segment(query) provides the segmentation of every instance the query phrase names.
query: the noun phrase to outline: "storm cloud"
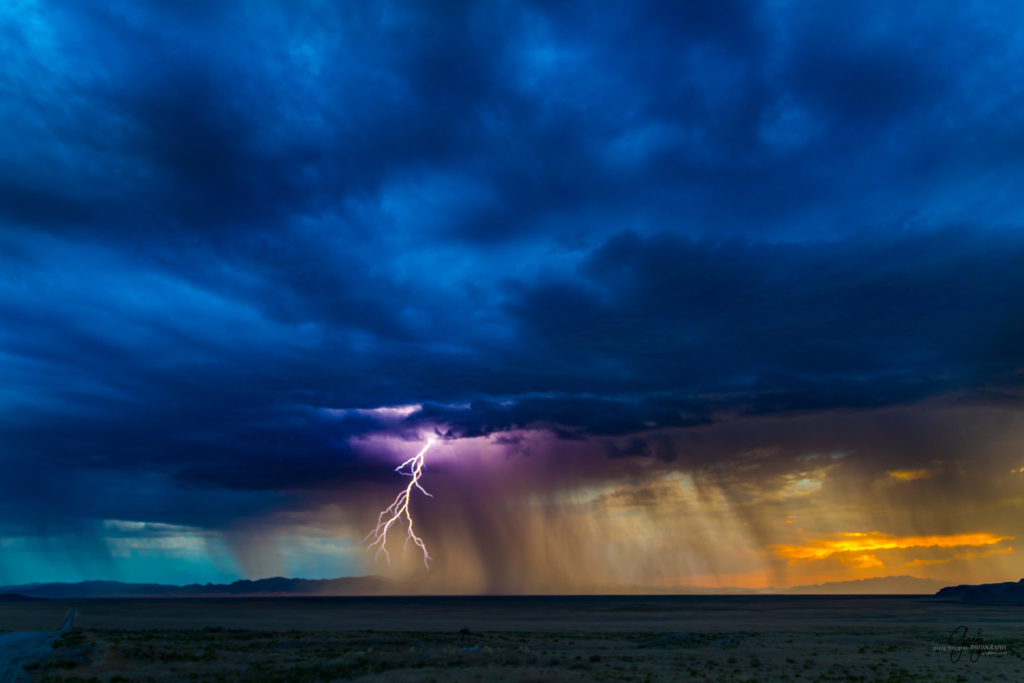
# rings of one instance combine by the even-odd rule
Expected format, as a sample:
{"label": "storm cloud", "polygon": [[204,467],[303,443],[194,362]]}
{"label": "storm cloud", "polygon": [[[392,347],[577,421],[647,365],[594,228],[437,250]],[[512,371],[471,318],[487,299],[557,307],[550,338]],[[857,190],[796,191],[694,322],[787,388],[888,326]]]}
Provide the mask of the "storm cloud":
{"label": "storm cloud", "polygon": [[[0,385],[0,537],[46,539],[138,520],[229,537],[224,553],[250,557],[247,538],[388,489],[393,458],[431,433],[450,445],[484,443],[525,464],[515,480],[521,498],[587,485],[640,507],[659,476],[678,471],[722,492],[721,504],[739,512],[748,486],[787,487],[810,453],[847,453],[835,467],[873,480],[891,471],[954,472],[921,457],[932,411],[951,403],[1001,414],[1020,406],[1024,342],[1024,253],[1021,126],[1019,8],[981,3],[812,5],[770,2],[562,4],[508,3],[401,3],[111,4],[101,7],[24,2],[0,10]],[[800,419],[851,421],[901,414],[913,448],[891,450],[898,429],[868,445],[842,446],[841,425],[806,447]],[[493,554],[480,549],[482,569],[466,581],[489,590],[512,590]],[[482,515],[461,537],[468,546],[485,547],[501,511]],[[749,453],[776,453],[777,478],[765,483],[746,463]],[[725,445],[711,435],[751,430],[764,440]],[[982,444],[984,473],[1013,464]],[[904,479],[917,489],[952,485],[937,474]],[[357,536],[363,513],[349,511],[342,535]],[[911,537],[921,524],[885,531],[881,512],[871,528]],[[0,560],[0,580],[32,574]],[[766,529],[756,546],[784,543]],[[467,492],[460,508],[485,503]],[[1017,433],[1010,417],[995,433]],[[753,426],[772,423],[770,440]]]}

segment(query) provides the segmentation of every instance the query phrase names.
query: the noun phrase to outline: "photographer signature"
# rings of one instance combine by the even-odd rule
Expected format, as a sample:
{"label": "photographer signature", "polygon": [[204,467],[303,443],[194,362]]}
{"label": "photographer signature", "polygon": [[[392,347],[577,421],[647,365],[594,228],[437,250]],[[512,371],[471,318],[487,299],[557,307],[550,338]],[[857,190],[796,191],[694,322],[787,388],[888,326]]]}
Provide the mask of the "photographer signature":
{"label": "photographer signature", "polygon": [[957,664],[966,649],[969,653],[970,662],[977,662],[982,653],[984,642],[982,635],[982,629],[978,628],[975,636],[970,636],[968,626],[960,626],[953,630],[948,639],[948,643],[950,647],[950,661]]}

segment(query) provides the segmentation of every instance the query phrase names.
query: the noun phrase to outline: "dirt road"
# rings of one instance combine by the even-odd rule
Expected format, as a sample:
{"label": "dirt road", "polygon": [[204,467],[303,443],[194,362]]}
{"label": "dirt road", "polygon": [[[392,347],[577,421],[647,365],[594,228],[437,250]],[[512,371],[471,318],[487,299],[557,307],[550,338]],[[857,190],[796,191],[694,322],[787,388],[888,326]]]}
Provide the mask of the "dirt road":
{"label": "dirt road", "polygon": [[30,680],[23,667],[44,657],[51,649],[52,642],[72,626],[77,609],[73,607],[61,628],[55,631],[25,631],[0,634],[0,683],[10,683]]}

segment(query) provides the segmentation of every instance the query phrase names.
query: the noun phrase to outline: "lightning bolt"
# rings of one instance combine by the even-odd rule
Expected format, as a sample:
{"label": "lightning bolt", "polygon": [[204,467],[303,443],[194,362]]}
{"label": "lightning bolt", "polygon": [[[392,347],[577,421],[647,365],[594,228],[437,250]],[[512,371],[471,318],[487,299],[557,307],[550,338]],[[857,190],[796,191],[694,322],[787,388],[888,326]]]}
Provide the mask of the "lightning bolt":
{"label": "lightning bolt", "polygon": [[426,444],[418,453],[395,468],[396,472],[412,478],[408,484],[396,497],[392,503],[379,514],[377,525],[363,540],[364,544],[370,540],[367,551],[376,547],[375,557],[379,558],[382,552],[390,566],[390,554],[387,549],[387,534],[391,527],[405,519],[407,534],[403,551],[406,551],[410,540],[422,550],[424,563],[428,571],[430,557],[426,546],[422,539],[414,533],[413,520],[410,509],[410,500],[414,487],[430,498],[434,497],[419,484],[424,464],[424,456],[434,442],[434,438],[429,438]]}

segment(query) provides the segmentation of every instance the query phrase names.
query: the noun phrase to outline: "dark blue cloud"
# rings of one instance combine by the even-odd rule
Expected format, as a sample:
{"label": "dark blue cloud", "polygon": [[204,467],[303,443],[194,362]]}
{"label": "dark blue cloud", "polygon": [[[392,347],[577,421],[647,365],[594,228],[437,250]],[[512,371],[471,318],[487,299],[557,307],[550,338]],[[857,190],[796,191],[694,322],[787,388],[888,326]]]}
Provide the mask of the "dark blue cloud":
{"label": "dark blue cloud", "polygon": [[[295,493],[380,477],[352,438],[383,429],[407,436],[438,425],[453,436],[482,435],[535,425],[566,438],[627,435],[756,415],[877,406],[955,393],[990,396],[1018,384],[1024,346],[1024,238],[1020,233],[1021,123],[1019,9],[978,4],[934,6],[738,3],[619,3],[595,9],[568,3],[338,5],[261,3],[232,8],[192,3],[17,7],[0,15],[0,151],[0,456],[5,468],[0,520],[118,516],[211,526],[296,502]],[[665,441],[651,436],[597,454],[671,456]],[[423,408],[397,421],[346,411],[411,403]],[[87,474],[103,505],[80,493],[68,483]],[[156,488],[110,497],[136,478]],[[231,513],[216,492],[235,495]],[[69,505],[37,506],[55,496]]]}

